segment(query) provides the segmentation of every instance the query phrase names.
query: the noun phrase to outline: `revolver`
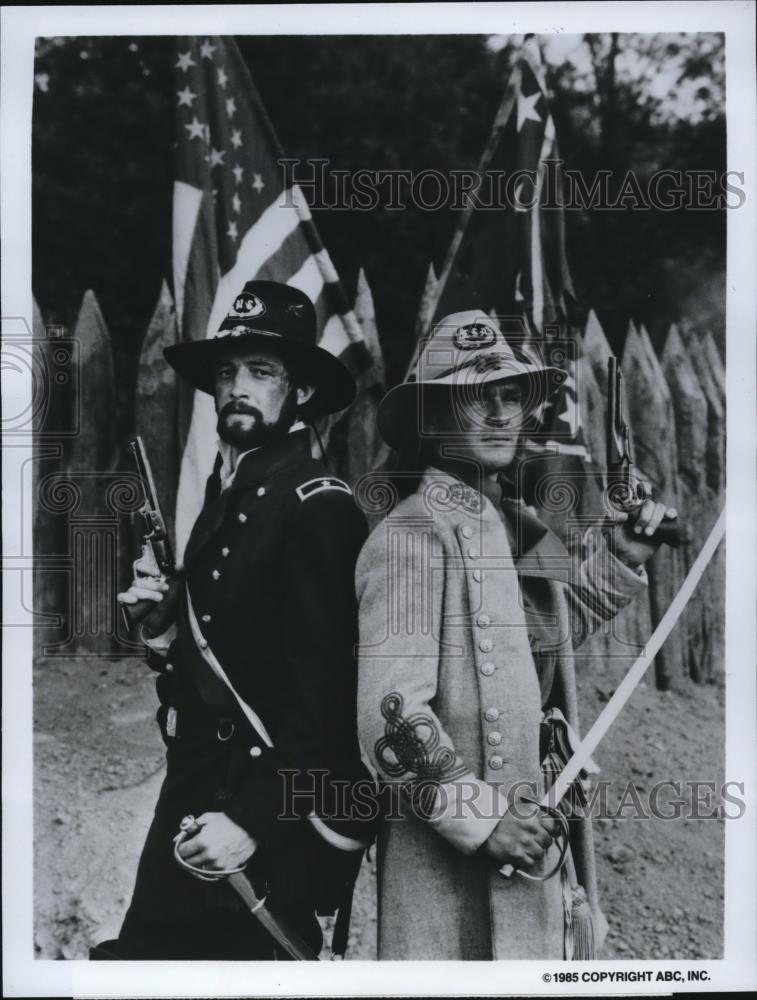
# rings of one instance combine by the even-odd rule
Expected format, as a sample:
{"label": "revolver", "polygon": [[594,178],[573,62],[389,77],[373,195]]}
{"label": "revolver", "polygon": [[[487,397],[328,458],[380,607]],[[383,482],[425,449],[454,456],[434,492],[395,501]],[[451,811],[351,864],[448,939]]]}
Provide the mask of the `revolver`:
{"label": "revolver", "polygon": [[[129,449],[133,456],[144,494],[144,501],[138,512],[144,523],[144,531],[142,548],[143,556],[150,550],[160,571],[162,581],[175,572],[175,560],[166,524],[160,509],[152,471],[141,436],[129,441]],[[155,601],[142,600],[132,604],[121,604],[121,611],[126,627],[130,629],[156,607]]]}
{"label": "revolver", "polygon": [[[652,496],[651,484],[642,477],[634,463],[631,445],[630,429],[623,416],[623,378],[616,357],[610,356],[608,360],[608,405],[606,431],[607,469],[607,499],[617,511],[630,512],[638,508]],[[679,523],[663,521],[655,531],[655,536],[664,544],[677,548],[684,538]]]}

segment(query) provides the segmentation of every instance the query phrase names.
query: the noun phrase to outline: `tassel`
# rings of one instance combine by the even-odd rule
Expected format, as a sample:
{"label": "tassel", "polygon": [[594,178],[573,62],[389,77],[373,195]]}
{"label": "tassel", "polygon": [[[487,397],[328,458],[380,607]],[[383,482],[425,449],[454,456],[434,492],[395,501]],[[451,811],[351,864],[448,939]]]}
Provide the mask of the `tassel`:
{"label": "tassel", "polygon": [[572,908],[572,895],[571,886],[564,866],[560,873],[561,879],[561,886],[563,906],[564,928],[564,957],[566,961],[572,960],[574,947],[573,937]]}
{"label": "tassel", "polygon": [[596,957],[595,939],[592,912],[585,891],[581,885],[571,887],[571,898],[572,958],[579,961],[592,960]]}

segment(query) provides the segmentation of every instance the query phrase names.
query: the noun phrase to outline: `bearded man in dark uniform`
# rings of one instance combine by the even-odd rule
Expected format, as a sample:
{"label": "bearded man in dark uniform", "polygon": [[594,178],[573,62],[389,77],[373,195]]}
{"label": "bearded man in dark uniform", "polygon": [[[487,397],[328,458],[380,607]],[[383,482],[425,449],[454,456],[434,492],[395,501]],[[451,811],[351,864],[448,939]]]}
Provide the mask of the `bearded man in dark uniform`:
{"label": "bearded man in dark uniform", "polygon": [[[166,360],[195,387],[215,396],[219,450],[200,513],[186,547],[183,569],[166,582],[144,557],[135,564],[135,581],[120,600],[127,605],[146,598],[156,603],[142,627],[152,666],[158,671],[159,723],[167,749],[167,772],[140,861],[133,897],[117,941],[107,944],[114,957],[136,959],[270,959],[287,957],[224,880],[205,883],[180,867],[174,856],[175,846],[184,862],[211,873],[245,866],[245,874],[274,911],[317,953],[322,943],[316,912],[345,912],[366,839],[366,825],[345,809],[345,790],[371,780],[361,761],[355,720],[357,622],[353,570],[368,529],[348,486],[311,457],[310,434],[303,421],[345,409],[354,397],[355,383],[336,357],[316,345],[316,312],[307,295],[289,285],[251,280],[236,299],[216,338],[166,348]],[[198,832],[175,845],[180,822],[189,813],[197,817]],[[209,663],[210,652],[229,683]]]}

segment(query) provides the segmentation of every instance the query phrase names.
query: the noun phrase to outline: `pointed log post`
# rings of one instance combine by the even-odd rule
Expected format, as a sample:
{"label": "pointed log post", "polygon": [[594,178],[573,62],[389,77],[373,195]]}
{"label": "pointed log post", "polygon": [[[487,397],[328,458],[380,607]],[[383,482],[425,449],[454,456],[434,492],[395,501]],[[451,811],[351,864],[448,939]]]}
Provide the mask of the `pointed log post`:
{"label": "pointed log post", "polygon": [[[177,374],[163,357],[163,349],[177,343],[177,329],[174,302],[167,284],[163,281],[158,300],[143,341],[137,368],[135,396],[135,432],[142,437],[153,471],[161,510],[173,537],[173,530],[181,455],[178,428]],[[133,560],[139,552],[139,542],[135,538]],[[133,462],[128,458],[126,467],[131,473],[134,469]]]}
{"label": "pointed log post", "polygon": [[114,491],[118,492],[115,449],[115,392],[113,362],[110,337],[93,291],[86,291],[73,334],[79,347],[80,368],[74,414],[78,422],[78,434],[72,439],[65,484],[72,493],[73,502],[68,519],[69,553],[73,564],[68,598],[69,616],[68,636],[59,653],[107,654],[113,651],[115,639],[119,516],[113,506]]}
{"label": "pointed log post", "polygon": [[707,401],[708,409],[708,440],[706,465],[707,469],[706,481],[711,490],[718,494],[724,490],[725,482],[726,446],[725,397],[721,390],[720,376],[722,372],[714,371],[711,364],[713,350],[719,365],[719,358],[711,338],[712,350],[707,349],[706,338],[698,336],[692,327],[682,327],[681,333],[683,342]]}
{"label": "pointed log post", "polygon": [[67,546],[67,527],[65,514],[47,494],[46,484],[62,474],[65,468],[68,439],[65,434],[70,428],[71,393],[76,374],[76,359],[72,356],[71,342],[63,337],[65,331],[62,327],[51,329],[49,334],[37,302],[33,300],[32,329],[35,364],[33,371],[33,412],[32,421],[33,441],[32,481],[33,539],[33,599],[35,618],[34,646],[36,655],[49,643],[59,640],[63,634],[67,599],[66,573],[63,567]]}
{"label": "pointed log post", "polygon": [[595,379],[604,399],[607,399],[607,360],[613,353],[594,310],[590,310],[587,319],[583,340],[583,355],[590,363]]}
{"label": "pointed log post", "polygon": [[576,387],[585,441],[592,460],[587,469],[596,473],[603,486],[605,481],[606,448],[605,433],[606,400],[595,377],[591,362],[587,357],[580,357],[576,363]]}
{"label": "pointed log post", "polygon": [[712,334],[708,331],[701,337],[702,347],[710,370],[720,393],[722,401],[725,402],[726,392],[726,377],[724,364]]}
{"label": "pointed log post", "polygon": [[430,328],[433,318],[433,314],[437,304],[437,292],[439,282],[432,262],[430,262],[428,268],[426,279],[417,314],[414,333],[416,345],[420,338],[425,336]]}
{"label": "pointed log post", "polygon": [[[700,529],[705,535],[717,517],[725,502],[726,422],[725,401],[710,363],[711,357],[704,344],[704,338],[699,337],[689,326],[682,337],[683,346],[690,359],[698,378],[707,406],[707,435],[706,472],[702,489],[706,500],[702,508],[704,521]],[[725,545],[721,545],[715,554],[702,580],[703,599],[712,611],[709,653],[706,663],[705,681],[715,681],[724,677],[725,659],[725,619],[724,615],[725,573]]]}
{"label": "pointed log post", "polygon": [[[413,368],[419,351],[421,341],[427,334],[431,326],[435,310],[438,304],[438,288],[439,282],[434,269],[433,263],[429,263],[423,291],[421,295],[413,333],[413,343],[407,371]],[[392,468],[396,457],[388,446],[381,440],[379,435],[377,447],[371,468],[375,471],[383,470],[388,472]]]}
{"label": "pointed log post", "polygon": [[[654,497],[678,508],[677,477],[678,467],[673,406],[665,378],[647,334],[630,323],[622,361],[625,389],[625,401],[632,433],[636,461],[640,470],[651,481]],[[650,600],[653,625],[659,622],[673,597],[682,578],[680,554],[664,545],[647,564]],[[655,673],[658,690],[668,690],[673,677],[680,677],[683,671],[684,647],[680,630],[674,630],[655,660]]]}
{"label": "pointed log post", "polygon": [[[651,631],[651,616],[649,604],[649,594],[645,592],[610,622],[605,623],[578,648],[576,659],[577,670],[596,675],[597,683],[606,685],[609,690],[617,684],[640,652]],[[607,363],[612,351],[596,314],[592,309],[588,315],[582,343],[582,356],[577,365],[577,385],[586,441],[603,483],[605,482],[606,460],[605,426],[607,403]]]}
{"label": "pointed log post", "polygon": [[[687,526],[687,540],[681,551],[685,564],[684,570],[689,570],[709,531],[707,511],[711,506],[706,480],[707,420],[707,401],[676,326],[672,325],[668,334],[662,357],[663,369],[670,389],[675,417],[681,515]],[[686,641],[684,669],[695,682],[700,682],[706,670],[705,664],[711,643],[713,609],[710,608],[704,587],[700,586],[693,596],[679,624]]]}
{"label": "pointed log post", "polygon": [[373,360],[373,368],[359,379],[357,396],[336,434],[334,445],[341,452],[340,472],[353,487],[362,476],[371,469],[381,444],[376,422],[376,411],[384,390],[384,363],[377,329],[374,302],[365,272],[362,267],[358,275],[355,305],[355,314],[361,328],[364,340]]}

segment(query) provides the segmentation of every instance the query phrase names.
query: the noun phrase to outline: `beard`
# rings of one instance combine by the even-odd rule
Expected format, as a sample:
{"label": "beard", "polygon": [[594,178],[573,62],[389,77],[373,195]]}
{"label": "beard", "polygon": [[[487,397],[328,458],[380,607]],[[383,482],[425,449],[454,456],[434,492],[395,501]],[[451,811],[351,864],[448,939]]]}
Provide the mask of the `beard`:
{"label": "beard", "polygon": [[[296,388],[288,392],[278,416],[274,422],[266,422],[261,411],[257,408],[248,404],[231,402],[226,404],[218,413],[217,434],[221,439],[241,452],[266,445],[284,438],[297,418],[297,409]],[[230,423],[228,419],[236,413],[244,413],[254,417],[254,423],[247,428],[235,423]]]}

